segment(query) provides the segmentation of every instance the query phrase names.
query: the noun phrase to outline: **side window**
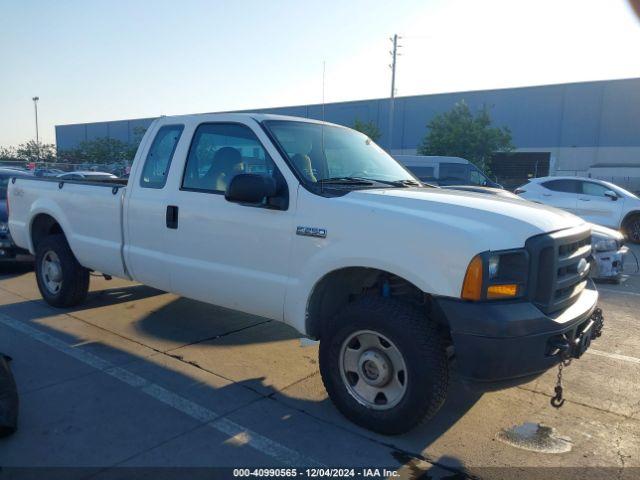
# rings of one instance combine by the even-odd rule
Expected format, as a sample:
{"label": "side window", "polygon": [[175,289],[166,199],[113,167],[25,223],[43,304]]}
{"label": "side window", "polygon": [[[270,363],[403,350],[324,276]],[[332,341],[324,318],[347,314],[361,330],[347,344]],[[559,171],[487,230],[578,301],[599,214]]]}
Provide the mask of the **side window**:
{"label": "side window", "polygon": [[470,172],[470,183],[481,186],[485,186],[487,183],[487,178],[478,170],[472,167],[471,171]]}
{"label": "side window", "polygon": [[186,163],[182,184],[182,189],[219,193],[224,193],[234,176],[240,173],[253,173],[273,176],[279,179],[279,175],[272,160],[258,139],[250,128],[244,125],[216,123],[200,125],[195,132]]}
{"label": "side window", "polygon": [[580,182],[576,180],[561,179],[559,180],[552,180],[541,183],[547,189],[554,191],[566,193],[579,193]]}
{"label": "side window", "polygon": [[408,166],[407,168],[416,176],[421,180],[424,181],[434,180],[434,166]]}
{"label": "side window", "polygon": [[582,193],[585,195],[597,196],[601,197],[605,197],[605,192],[609,190],[608,188],[602,185],[590,182],[582,182]]}
{"label": "side window", "polygon": [[469,172],[470,170],[468,164],[456,163],[441,163],[440,166],[439,176],[439,180],[460,181],[467,182],[469,178]]}
{"label": "side window", "polygon": [[145,162],[140,181],[141,187],[161,189],[165,186],[170,165],[177,145],[184,127],[183,125],[168,125],[160,128],[157,133],[150,148]]}

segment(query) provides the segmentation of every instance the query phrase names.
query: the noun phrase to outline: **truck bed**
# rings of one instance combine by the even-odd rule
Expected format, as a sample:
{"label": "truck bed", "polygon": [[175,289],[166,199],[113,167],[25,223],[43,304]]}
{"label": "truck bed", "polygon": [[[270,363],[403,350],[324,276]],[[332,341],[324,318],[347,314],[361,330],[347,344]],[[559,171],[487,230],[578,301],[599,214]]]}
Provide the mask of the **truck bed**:
{"label": "truck bed", "polygon": [[11,213],[10,228],[16,244],[28,248],[34,254],[34,247],[30,233],[31,229],[30,218],[34,224],[48,215],[57,219],[79,263],[90,269],[115,276],[125,276],[122,258],[123,232],[123,214],[122,201],[127,183],[127,179],[109,179],[97,181],[65,180],[42,177],[20,177],[11,179],[10,202]]}

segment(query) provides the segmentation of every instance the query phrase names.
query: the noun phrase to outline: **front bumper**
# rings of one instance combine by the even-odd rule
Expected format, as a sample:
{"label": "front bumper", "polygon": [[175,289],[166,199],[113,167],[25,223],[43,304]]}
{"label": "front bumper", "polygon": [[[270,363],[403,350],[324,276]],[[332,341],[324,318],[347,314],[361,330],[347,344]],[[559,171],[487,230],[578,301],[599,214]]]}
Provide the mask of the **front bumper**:
{"label": "front bumper", "polygon": [[624,257],[628,251],[628,247],[624,246],[617,251],[595,252],[592,254],[595,264],[595,268],[593,269],[592,278],[604,280],[617,280],[622,277],[624,269]]}
{"label": "front bumper", "polygon": [[597,306],[598,292],[590,281],[575,303],[562,311],[549,315],[543,313],[534,304],[525,301],[515,302],[469,302],[447,298],[436,299],[439,308],[450,328],[455,354],[456,370],[464,379],[481,382],[504,383],[519,379],[526,380],[551,368],[559,363],[566,351],[561,345],[565,341],[570,344],[569,354],[579,356],[590,344],[584,341],[574,348],[586,335],[595,336],[588,332],[582,335],[585,329],[593,328],[592,316]]}

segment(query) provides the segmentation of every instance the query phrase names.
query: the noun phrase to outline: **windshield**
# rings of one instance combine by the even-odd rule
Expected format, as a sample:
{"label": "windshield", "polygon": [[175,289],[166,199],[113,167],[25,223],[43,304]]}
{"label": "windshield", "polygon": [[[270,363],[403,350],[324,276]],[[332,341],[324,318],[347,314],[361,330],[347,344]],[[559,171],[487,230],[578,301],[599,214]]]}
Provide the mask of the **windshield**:
{"label": "windshield", "polygon": [[365,135],[353,130],[336,126],[294,121],[265,121],[265,125],[288,157],[292,166],[310,184],[326,183],[336,179],[357,179],[374,181],[415,182],[417,180],[390,156]]}

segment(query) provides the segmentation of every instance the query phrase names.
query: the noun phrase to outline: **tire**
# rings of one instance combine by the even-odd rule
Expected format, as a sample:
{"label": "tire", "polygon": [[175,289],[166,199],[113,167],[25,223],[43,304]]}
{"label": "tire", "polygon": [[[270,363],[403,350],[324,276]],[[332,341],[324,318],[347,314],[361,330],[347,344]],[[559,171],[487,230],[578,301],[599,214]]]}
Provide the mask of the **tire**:
{"label": "tire", "polygon": [[[64,235],[57,234],[45,237],[38,245],[36,249],[35,270],[38,287],[43,298],[50,305],[58,308],[71,307],[82,303],[86,298],[89,286],[89,270],[79,264],[69,246]],[[51,267],[47,268],[46,264],[58,264],[53,275],[51,273]],[[58,288],[52,288],[52,283],[58,283]]]}
{"label": "tire", "polygon": [[[382,434],[393,435],[404,433],[436,414],[446,399],[449,374],[447,357],[444,343],[435,325],[416,307],[390,298],[364,297],[345,306],[331,321],[321,338],[319,356],[321,377],[331,400],[342,414],[357,425]],[[400,379],[400,369],[394,369],[389,381],[404,380],[404,392],[400,397],[391,390],[390,398],[376,396],[374,403],[384,400],[391,403],[376,405],[358,398],[357,386],[367,373],[362,362],[367,352],[356,339],[355,347],[349,343],[351,337],[360,338],[358,332],[364,332],[361,336],[372,332],[382,346],[381,351],[388,352],[390,347],[395,347],[399,352],[406,370]],[[346,349],[359,354],[359,373],[357,382],[353,372],[346,372]]]}
{"label": "tire", "polygon": [[638,244],[640,243],[640,215],[636,214],[625,220],[623,226],[623,230],[628,240],[633,243]]}

